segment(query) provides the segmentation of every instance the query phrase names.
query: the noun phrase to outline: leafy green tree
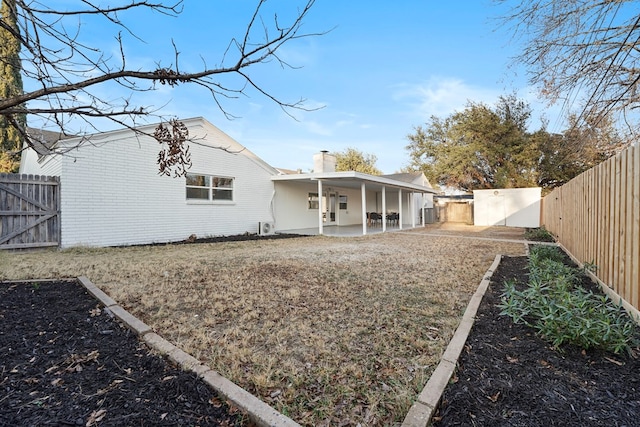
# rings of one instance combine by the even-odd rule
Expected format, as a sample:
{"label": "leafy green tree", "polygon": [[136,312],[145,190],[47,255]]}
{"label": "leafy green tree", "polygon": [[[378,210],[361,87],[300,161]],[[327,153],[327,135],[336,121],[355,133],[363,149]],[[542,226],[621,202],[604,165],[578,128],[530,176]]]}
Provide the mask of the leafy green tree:
{"label": "leafy green tree", "polygon": [[[19,35],[19,29],[17,25],[16,4],[15,0],[2,0],[0,15],[4,25],[0,27],[0,99],[6,99],[23,94],[23,86],[21,74],[20,45],[18,38],[11,36],[10,30]],[[18,130],[18,126],[24,129],[26,124],[26,115],[22,113],[16,113],[0,116],[0,172],[17,172],[19,165],[19,153],[22,147],[23,139]]]}
{"label": "leafy green tree", "polygon": [[535,132],[527,131],[527,125],[531,112],[529,105],[512,95],[500,98],[494,109],[484,104],[469,102],[464,111],[455,113],[444,119],[433,117],[426,125],[415,128],[415,133],[408,135],[411,162],[409,169],[422,171],[434,183],[467,191],[492,188],[517,188],[539,186],[546,190],[562,185],[576,176],[619,152],[629,144],[629,140],[620,136],[610,116],[589,116],[580,120],[574,114],[568,117],[568,130],[558,134],[550,134],[544,125]]}
{"label": "leafy green tree", "polygon": [[377,156],[370,154],[366,154],[354,148],[347,148],[345,151],[333,154],[336,156],[336,171],[355,171],[375,175],[381,175],[382,173],[376,166]]}
{"label": "leafy green tree", "polygon": [[500,98],[494,109],[482,103],[469,102],[464,111],[457,112],[444,119],[433,116],[426,125],[415,128],[415,133],[407,136],[411,143],[407,146],[411,159],[411,168],[423,171],[430,180],[441,185],[468,191],[476,189],[499,188],[510,188],[536,186],[537,147],[532,142],[526,128],[531,112],[530,107],[524,101],[518,100],[514,94]]}
{"label": "leafy green tree", "polygon": [[567,182],[576,176],[616,154],[629,145],[629,141],[621,137],[614,125],[610,115],[600,119],[590,117],[579,123],[577,115],[569,115],[568,120],[569,129],[562,134],[550,134],[543,130],[537,132],[532,135],[540,149],[540,158],[538,168],[538,183],[541,187],[551,189]]}

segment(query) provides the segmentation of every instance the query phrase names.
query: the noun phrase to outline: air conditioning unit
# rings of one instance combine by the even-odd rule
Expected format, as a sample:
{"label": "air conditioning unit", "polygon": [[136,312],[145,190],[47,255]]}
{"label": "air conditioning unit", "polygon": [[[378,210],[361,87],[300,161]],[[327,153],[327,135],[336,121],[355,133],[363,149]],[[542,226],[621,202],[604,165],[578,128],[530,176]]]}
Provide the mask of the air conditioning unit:
{"label": "air conditioning unit", "polygon": [[267,235],[271,235],[275,233],[275,229],[274,224],[273,222],[259,222],[258,231],[259,235],[263,236]]}

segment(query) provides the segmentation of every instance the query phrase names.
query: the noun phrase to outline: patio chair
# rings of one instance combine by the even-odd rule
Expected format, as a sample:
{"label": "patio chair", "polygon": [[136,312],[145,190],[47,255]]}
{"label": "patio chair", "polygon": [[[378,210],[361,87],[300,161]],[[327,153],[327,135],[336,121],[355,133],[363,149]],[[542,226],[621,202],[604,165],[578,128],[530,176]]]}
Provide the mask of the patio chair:
{"label": "patio chair", "polygon": [[399,222],[399,214],[394,212],[391,213],[386,215],[386,219],[388,224],[397,226]]}
{"label": "patio chair", "polygon": [[383,217],[382,214],[381,214],[374,212],[370,212],[369,215],[369,226],[377,226],[379,222],[380,226],[382,226],[382,221]]}

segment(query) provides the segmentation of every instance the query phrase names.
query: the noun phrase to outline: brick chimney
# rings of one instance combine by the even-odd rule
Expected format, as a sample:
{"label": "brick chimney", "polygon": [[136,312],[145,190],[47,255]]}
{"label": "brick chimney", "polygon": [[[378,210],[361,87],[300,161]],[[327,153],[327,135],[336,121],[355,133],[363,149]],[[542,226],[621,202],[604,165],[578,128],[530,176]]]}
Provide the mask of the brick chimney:
{"label": "brick chimney", "polygon": [[328,152],[327,150],[323,150],[319,153],[315,153],[313,157],[314,164],[313,173],[336,172],[336,157]]}

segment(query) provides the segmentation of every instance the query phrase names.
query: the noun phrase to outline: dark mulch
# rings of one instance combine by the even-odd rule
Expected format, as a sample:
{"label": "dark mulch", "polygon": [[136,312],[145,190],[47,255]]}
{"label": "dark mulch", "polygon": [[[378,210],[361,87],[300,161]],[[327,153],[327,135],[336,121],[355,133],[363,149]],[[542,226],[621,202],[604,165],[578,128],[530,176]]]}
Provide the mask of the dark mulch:
{"label": "dark mulch", "polygon": [[246,417],[230,407],[193,373],[183,372],[164,359],[151,353],[135,334],[122,326],[100,307],[94,298],[75,282],[50,282],[37,284],[0,284],[0,426],[94,426],[175,426],[232,426],[247,425]]}
{"label": "dark mulch", "polygon": [[248,233],[233,235],[210,236],[208,237],[198,237],[194,235],[189,236],[187,239],[179,241],[164,243],[157,243],[134,245],[135,246],[157,246],[176,245],[196,243],[212,243],[235,242],[247,241],[268,240],[277,240],[295,238],[310,237],[309,235],[305,235],[289,233],[282,233],[263,235]]}
{"label": "dark mulch", "polygon": [[[614,355],[596,351],[583,351],[574,347],[565,347],[561,353],[551,348],[550,344],[533,335],[532,330],[524,325],[514,325],[508,317],[499,315],[498,305],[503,282],[509,278],[518,278],[520,283],[527,283],[526,257],[503,258],[503,259],[483,300],[453,381],[446,389],[433,426],[640,426],[640,360],[624,355]],[[583,286],[599,291],[587,278]]]}
{"label": "dark mulch", "polygon": [[225,236],[204,237],[202,238],[188,239],[183,242],[188,243],[194,242],[197,243],[210,243],[231,242],[244,241],[267,240],[277,240],[293,238],[310,237],[309,235],[305,235],[289,233],[262,235],[245,233],[245,234]]}

